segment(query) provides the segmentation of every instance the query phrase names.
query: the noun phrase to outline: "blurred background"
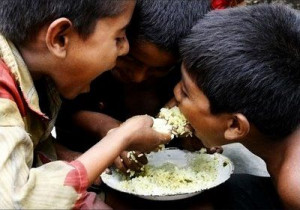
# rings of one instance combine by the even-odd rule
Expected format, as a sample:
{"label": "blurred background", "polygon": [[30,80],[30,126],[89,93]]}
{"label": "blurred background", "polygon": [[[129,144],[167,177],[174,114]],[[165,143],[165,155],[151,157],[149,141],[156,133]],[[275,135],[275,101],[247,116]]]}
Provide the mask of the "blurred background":
{"label": "blurred background", "polygon": [[261,3],[280,3],[287,4],[296,9],[299,9],[300,11],[300,0],[245,0],[247,5],[251,5]]}

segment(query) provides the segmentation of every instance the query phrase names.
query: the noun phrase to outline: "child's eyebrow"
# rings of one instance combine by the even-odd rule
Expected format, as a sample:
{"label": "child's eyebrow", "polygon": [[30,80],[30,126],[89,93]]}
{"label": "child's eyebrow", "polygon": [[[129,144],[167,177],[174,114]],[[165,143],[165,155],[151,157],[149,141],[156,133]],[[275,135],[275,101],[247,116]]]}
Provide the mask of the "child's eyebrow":
{"label": "child's eyebrow", "polygon": [[127,24],[117,31],[120,31],[118,32],[125,30],[127,30],[125,29],[129,26],[130,22],[127,23]]}

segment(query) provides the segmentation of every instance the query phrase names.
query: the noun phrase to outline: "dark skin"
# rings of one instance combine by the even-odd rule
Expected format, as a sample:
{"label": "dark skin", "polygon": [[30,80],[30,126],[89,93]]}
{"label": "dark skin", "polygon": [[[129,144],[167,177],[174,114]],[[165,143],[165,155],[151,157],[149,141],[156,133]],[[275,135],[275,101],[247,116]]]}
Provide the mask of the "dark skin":
{"label": "dark skin", "polygon": [[215,115],[210,112],[209,104],[209,100],[196,84],[188,73],[183,64],[182,71],[183,77],[174,90],[174,93],[179,107],[191,124],[195,130],[195,135],[200,138],[205,146],[209,147],[238,142],[242,144],[252,152],[263,159],[266,163],[268,171],[272,179],[278,194],[285,208],[290,209],[300,209],[300,203],[299,196],[300,192],[300,183],[299,179],[300,169],[299,163],[300,159],[300,146],[299,142],[300,134],[300,129],[295,130],[291,135],[285,138],[275,140],[263,134],[241,113],[223,113]]}
{"label": "dark skin", "polygon": [[[79,111],[72,116],[74,122],[78,127],[82,128],[85,132],[90,133],[98,139],[103,138],[110,130],[119,126],[126,118],[142,113],[154,116],[158,113],[160,108],[168,101],[168,97],[158,93],[162,90],[155,88],[160,81],[168,75],[177,61],[176,57],[172,54],[157,47],[155,45],[148,42],[140,42],[131,45],[129,55],[121,57],[117,60],[117,65],[111,72],[112,78],[120,88],[117,92],[119,97],[123,94],[124,100],[113,103],[119,107],[124,107],[122,110],[114,109],[114,107],[108,108],[114,112],[113,117],[108,114],[91,111]],[[136,153],[138,164],[127,158],[127,153],[125,150],[114,162],[119,169],[125,173],[129,169],[139,171],[142,165],[147,163],[147,159],[144,155],[139,157],[139,153]],[[75,158],[81,153],[69,151],[65,148],[59,145],[58,157],[61,159],[70,160]],[[110,97],[115,97],[110,95],[109,97],[98,101],[99,104],[103,103],[105,107],[109,106]],[[170,88],[169,94],[171,99],[172,92],[172,88]],[[173,81],[174,85],[177,83]]]}
{"label": "dark skin", "polygon": [[[17,46],[27,67],[34,81],[46,77],[52,80],[58,92],[66,98],[72,99],[79,94],[88,90],[90,86],[91,81],[107,69],[113,67],[118,56],[126,55],[129,48],[124,29],[131,19],[135,5],[135,1],[129,1],[122,13],[114,17],[101,18],[95,22],[95,28],[91,34],[85,39],[80,36],[70,20],[62,17],[54,20],[41,28],[37,32],[35,39],[31,40],[23,45]],[[156,132],[151,128],[153,121],[149,116],[138,116],[129,120],[97,143],[91,148],[76,159],[81,162],[86,170],[89,185],[107,168],[120,153],[126,149],[135,149],[143,151],[150,151],[162,143],[167,141],[170,137]],[[112,147],[108,146],[113,138],[116,144]],[[115,41],[121,37],[121,44]],[[143,134],[145,138],[141,138]]]}
{"label": "dark skin", "polygon": [[[168,76],[175,73],[178,69],[174,69],[174,65],[178,62],[174,55],[157,47],[153,44],[145,41],[141,41],[132,45],[128,55],[118,59],[116,67],[110,72],[112,76],[108,79],[115,82],[118,87],[115,94],[118,94],[118,98],[124,97],[124,100],[116,101],[113,93],[102,99],[97,99],[100,106],[104,107],[101,113],[93,111],[79,111],[72,116],[76,126],[93,135],[97,139],[104,137],[108,131],[119,126],[126,118],[139,114],[148,114],[154,116],[159,112],[160,108],[164,106],[172,96],[172,91],[173,87],[171,84],[168,91],[164,85],[160,87],[161,83],[169,85],[168,80]],[[125,150],[113,163],[123,172],[126,173],[128,169],[139,171],[142,166],[148,162],[145,156],[138,157],[138,152],[135,158],[140,162],[136,163],[128,158]],[[198,150],[203,146],[197,138],[183,138],[179,147],[193,151]],[[58,158],[66,160],[71,160],[77,157],[81,153],[69,151],[65,148],[59,145]],[[94,87],[98,89],[96,97],[101,94],[101,87]],[[170,100],[167,106],[171,107],[175,104]],[[96,82],[102,84],[101,80]],[[177,144],[177,140],[172,142]],[[104,113],[112,113],[111,115]],[[213,148],[212,152],[216,152]],[[113,107],[106,107],[111,105]]]}

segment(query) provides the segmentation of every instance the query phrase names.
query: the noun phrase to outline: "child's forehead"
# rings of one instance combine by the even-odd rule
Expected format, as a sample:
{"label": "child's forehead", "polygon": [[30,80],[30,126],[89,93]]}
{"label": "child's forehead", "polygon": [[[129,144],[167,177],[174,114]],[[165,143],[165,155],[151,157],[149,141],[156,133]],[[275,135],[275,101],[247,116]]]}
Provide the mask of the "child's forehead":
{"label": "child's forehead", "polygon": [[138,42],[132,45],[131,44],[130,54],[140,61],[151,66],[168,66],[173,64],[177,62],[177,58],[175,57],[173,53],[167,51],[160,48],[159,46],[152,43],[150,42],[145,41],[141,42]]}
{"label": "child's forehead", "polygon": [[[128,1],[127,5],[125,6],[123,11],[119,14],[114,16],[104,17],[98,19],[98,30],[103,32],[105,35],[105,33],[109,34],[113,31],[115,36],[120,35],[117,33],[125,33],[126,30],[129,25],[135,6],[135,1]],[[103,26],[108,28],[103,28]]]}

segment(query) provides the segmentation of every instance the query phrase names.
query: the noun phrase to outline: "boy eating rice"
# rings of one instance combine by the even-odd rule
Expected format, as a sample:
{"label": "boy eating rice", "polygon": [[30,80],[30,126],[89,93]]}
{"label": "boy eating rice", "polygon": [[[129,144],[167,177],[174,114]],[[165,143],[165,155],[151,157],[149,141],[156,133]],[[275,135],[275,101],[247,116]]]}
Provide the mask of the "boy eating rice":
{"label": "boy eating rice", "polygon": [[[300,42],[300,17],[298,12],[281,5],[262,5],[214,12],[209,14],[194,27],[191,33],[181,44],[181,52],[183,57],[182,72],[183,77],[174,90],[175,97],[182,112],[195,130],[195,134],[202,142],[207,147],[222,145],[235,142],[239,142],[265,161],[271,178],[262,178],[245,175],[231,181],[217,192],[221,193],[213,196],[215,203],[219,202],[217,208],[252,209],[276,209],[284,207],[290,209],[296,209],[300,208],[299,196],[300,192],[299,166],[300,156],[299,132],[296,130],[300,121],[300,94],[299,90]],[[224,198],[220,201],[215,198]]]}
{"label": "boy eating rice", "polygon": [[[129,49],[126,37],[125,30],[131,18],[135,5],[135,1],[87,0],[0,0],[0,7],[0,108],[0,146],[1,150],[0,161],[0,207],[10,209],[14,208],[19,209],[35,208],[40,209],[52,208],[56,209],[87,208],[110,208],[95,198],[95,194],[89,193],[85,190],[125,148],[138,149],[148,151],[167,141],[170,137],[155,132],[151,127],[153,122],[150,117],[140,116],[129,120],[109,134],[99,143],[72,162],[54,161],[39,167],[35,167],[34,159],[34,150],[42,144],[56,156],[51,144],[52,139],[50,133],[53,127],[60,104],[59,94],[66,98],[72,99],[81,93],[89,90],[90,82],[100,74],[114,66],[118,56],[125,55]],[[44,162],[48,162],[42,152],[35,157]],[[112,138],[115,143],[113,147],[107,144]],[[146,135],[144,142],[140,135]]]}

